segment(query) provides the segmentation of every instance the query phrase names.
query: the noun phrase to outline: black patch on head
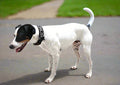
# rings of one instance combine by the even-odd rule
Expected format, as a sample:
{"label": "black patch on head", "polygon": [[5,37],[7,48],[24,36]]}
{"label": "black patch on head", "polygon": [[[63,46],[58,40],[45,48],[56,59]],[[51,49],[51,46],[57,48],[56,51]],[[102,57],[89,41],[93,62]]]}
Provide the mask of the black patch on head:
{"label": "black patch on head", "polygon": [[23,26],[21,24],[15,27],[16,30],[17,28]]}
{"label": "black patch on head", "polygon": [[30,24],[26,24],[21,26],[20,27],[17,32],[16,41],[19,42],[23,41],[28,39],[29,41],[32,37],[34,33],[35,35],[35,28]]}

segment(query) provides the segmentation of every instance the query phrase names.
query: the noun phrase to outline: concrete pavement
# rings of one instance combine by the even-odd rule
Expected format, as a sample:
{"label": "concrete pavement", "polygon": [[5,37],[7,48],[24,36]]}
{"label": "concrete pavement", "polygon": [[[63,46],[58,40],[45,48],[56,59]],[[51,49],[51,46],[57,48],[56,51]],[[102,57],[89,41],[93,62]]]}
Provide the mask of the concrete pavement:
{"label": "concrete pavement", "polygon": [[[91,30],[93,34],[94,38],[92,48],[93,69],[93,75],[91,79],[86,79],[84,76],[85,74],[88,70],[88,65],[86,61],[85,57],[82,56],[80,62],[79,67],[77,70],[71,71],[69,68],[73,65],[75,60],[75,56],[71,49],[67,49],[62,52],[60,61],[59,66],[55,80],[51,83],[48,85],[120,85],[120,37],[119,39],[120,33],[120,17],[97,17],[96,19],[95,17],[95,22],[92,27]],[[27,20],[0,20],[0,85],[44,85],[44,80],[48,77],[50,73],[45,73],[44,70],[47,66],[47,58],[48,54],[45,52],[41,50],[41,48],[34,46],[30,44],[26,46],[24,50],[20,53],[15,53],[15,51],[14,50],[10,50],[8,47],[13,38],[14,28],[16,25],[20,24],[29,23],[39,25],[43,25],[62,24],[72,22],[87,24],[89,18],[58,18],[54,19],[47,19]]]}

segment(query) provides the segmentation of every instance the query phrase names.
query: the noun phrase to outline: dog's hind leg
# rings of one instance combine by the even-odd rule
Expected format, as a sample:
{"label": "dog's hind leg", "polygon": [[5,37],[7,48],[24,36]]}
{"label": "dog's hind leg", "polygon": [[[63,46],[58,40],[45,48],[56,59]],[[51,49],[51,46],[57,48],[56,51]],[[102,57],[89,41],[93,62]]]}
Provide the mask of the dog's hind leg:
{"label": "dog's hind leg", "polygon": [[73,42],[73,49],[75,53],[77,58],[76,61],[75,65],[71,67],[72,70],[76,70],[79,63],[80,58],[79,47],[80,49],[80,44],[81,44],[79,40],[77,40]]}
{"label": "dog's hind leg", "polygon": [[85,77],[88,78],[90,78],[92,75],[92,65],[91,52],[91,45],[83,45],[83,47],[84,57],[85,55],[87,59],[89,64],[89,70]]}

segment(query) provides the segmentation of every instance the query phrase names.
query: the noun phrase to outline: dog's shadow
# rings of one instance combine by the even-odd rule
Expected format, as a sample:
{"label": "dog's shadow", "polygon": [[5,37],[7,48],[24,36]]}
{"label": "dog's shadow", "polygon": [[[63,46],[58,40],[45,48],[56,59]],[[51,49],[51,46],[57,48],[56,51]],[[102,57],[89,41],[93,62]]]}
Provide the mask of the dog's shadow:
{"label": "dog's shadow", "polygon": [[[40,73],[32,74],[21,77],[16,79],[5,82],[0,84],[1,85],[22,85],[29,84],[27,85],[34,83],[39,83],[44,82],[44,81],[50,74],[50,72],[42,72]],[[57,75],[55,79],[56,80],[62,78],[66,76],[84,76],[86,74],[74,75],[70,75],[69,72],[69,71],[73,71],[69,69],[65,69],[63,70],[59,70],[57,71]]]}

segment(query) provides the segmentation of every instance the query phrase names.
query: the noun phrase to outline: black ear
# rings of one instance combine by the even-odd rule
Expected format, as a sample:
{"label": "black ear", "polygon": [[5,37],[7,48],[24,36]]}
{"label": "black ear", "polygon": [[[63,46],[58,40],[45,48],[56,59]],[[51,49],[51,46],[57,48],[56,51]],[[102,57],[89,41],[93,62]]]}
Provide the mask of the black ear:
{"label": "black ear", "polygon": [[32,32],[30,33],[35,34],[35,28],[30,24],[27,24],[23,25],[23,26],[26,32]]}
{"label": "black ear", "polygon": [[34,33],[35,35],[35,29],[30,23],[29,27],[33,35]]}
{"label": "black ear", "polygon": [[18,29],[16,28],[23,26],[20,24],[16,26],[15,29]]}
{"label": "black ear", "polygon": [[33,26],[32,31],[32,33],[35,34],[35,28]]}

